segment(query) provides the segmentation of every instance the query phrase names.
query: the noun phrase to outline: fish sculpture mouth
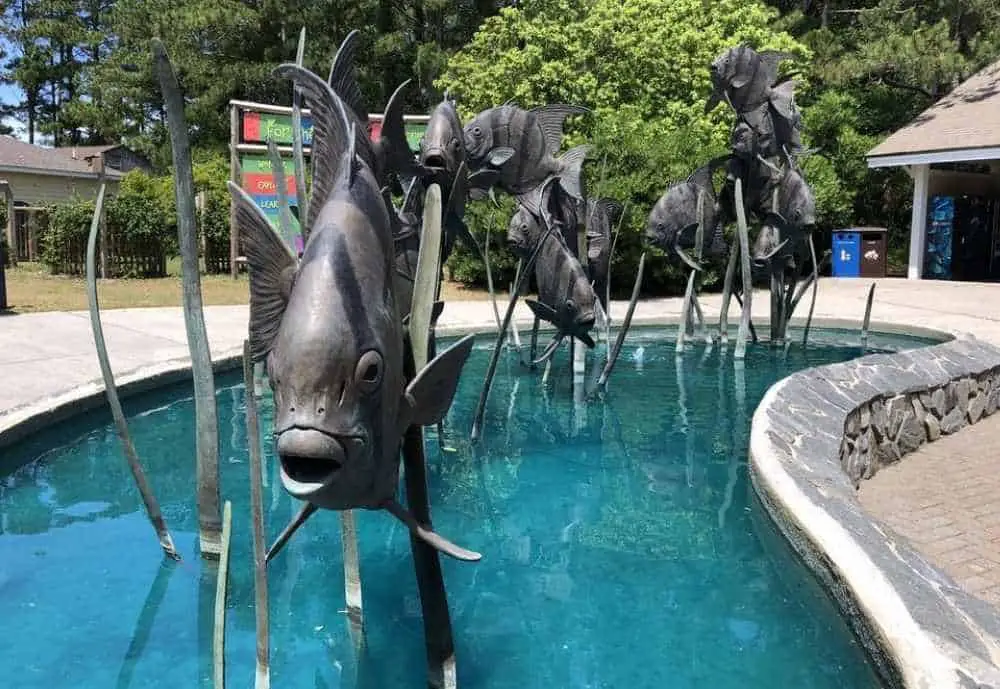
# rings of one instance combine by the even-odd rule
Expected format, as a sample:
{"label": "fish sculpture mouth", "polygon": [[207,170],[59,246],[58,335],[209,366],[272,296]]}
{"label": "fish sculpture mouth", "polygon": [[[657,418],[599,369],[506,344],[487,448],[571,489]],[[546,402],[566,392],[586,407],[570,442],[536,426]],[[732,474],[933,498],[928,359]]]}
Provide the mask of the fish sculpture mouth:
{"label": "fish sculpture mouth", "polygon": [[423,157],[421,164],[427,169],[433,171],[446,171],[449,167],[444,153],[438,149],[430,149]]}
{"label": "fish sculpture mouth", "polygon": [[355,437],[339,436],[314,428],[296,426],[282,431],[277,438],[277,451],[280,463],[282,481],[287,491],[298,499],[310,500],[337,480],[348,459],[348,445],[356,443],[363,444],[363,440]]}

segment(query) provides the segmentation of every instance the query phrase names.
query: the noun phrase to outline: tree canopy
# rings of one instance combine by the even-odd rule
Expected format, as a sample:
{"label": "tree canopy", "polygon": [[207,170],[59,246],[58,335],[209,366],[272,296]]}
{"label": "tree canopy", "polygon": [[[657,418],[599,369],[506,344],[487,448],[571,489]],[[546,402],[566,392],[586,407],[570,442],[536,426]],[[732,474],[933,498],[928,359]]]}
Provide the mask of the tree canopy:
{"label": "tree canopy", "polygon": [[[797,97],[805,121],[805,144],[817,151],[802,162],[816,193],[821,227],[829,229],[855,223],[889,226],[891,248],[904,253],[911,183],[901,171],[868,171],[864,157],[867,150],[981,68],[1000,57],[1000,4],[993,0],[282,0],[0,0],[0,84],[18,87],[20,100],[0,104],[0,116],[20,120],[32,141],[42,135],[58,144],[125,143],[149,155],[163,169],[169,166],[160,94],[152,73],[148,39],[157,32],[165,40],[186,95],[193,143],[203,149],[223,150],[228,140],[227,101],[236,98],[288,104],[291,87],[270,76],[275,65],[293,58],[300,28],[308,27],[305,65],[324,74],[338,44],[352,28],[363,31],[358,63],[362,88],[373,110],[380,110],[398,83],[411,78],[406,107],[410,113],[427,112],[447,87],[457,96],[464,116],[511,99],[526,107],[558,101],[588,106],[593,112],[568,122],[566,147],[585,141],[595,144],[587,174],[592,192],[615,196],[631,207],[624,254],[617,262],[619,272],[633,270],[641,221],[663,188],[726,149],[731,115],[723,106],[706,116],[702,108],[710,90],[709,62],[737,42],[790,51],[797,57],[783,67],[799,71]],[[663,280],[673,279],[662,269],[653,273]]]}

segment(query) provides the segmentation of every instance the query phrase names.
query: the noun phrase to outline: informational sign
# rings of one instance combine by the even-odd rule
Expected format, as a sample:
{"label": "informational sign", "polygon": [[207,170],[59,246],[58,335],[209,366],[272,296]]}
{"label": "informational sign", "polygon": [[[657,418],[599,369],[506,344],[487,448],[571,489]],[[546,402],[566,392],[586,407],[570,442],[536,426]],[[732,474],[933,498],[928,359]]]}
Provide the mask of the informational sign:
{"label": "informational sign", "polygon": [[[263,112],[248,111],[243,113],[241,139],[241,143],[267,143],[270,138],[278,145],[292,145],[293,140],[292,131],[292,119],[291,115]],[[307,115],[302,117],[303,141],[303,146],[307,147],[311,145],[313,133],[313,125],[311,117]]]}
{"label": "informational sign", "polygon": [[[274,226],[280,233],[279,208],[276,178],[266,148],[269,141],[273,141],[281,150],[287,196],[292,218],[292,236],[283,237],[291,248],[300,253],[302,249],[301,229],[298,220],[298,203],[291,147],[293,143],[291,108],[232,100],[231,163],[233,182],[239,184],[262,210]],[[414,152],[419,151],[419,143],[424,133],[428,116],[404,116],[404,123],[407,142]],[[302,114],[303,143],[307,166],[313,134],[313,122],[310,114],[305,109]],[[381,115],[370,117],[368,127],[371,138],[378,138],[381,133]],[[231,242],[232,271],[235,277],[238,252],[237,236],[233,232]]]}

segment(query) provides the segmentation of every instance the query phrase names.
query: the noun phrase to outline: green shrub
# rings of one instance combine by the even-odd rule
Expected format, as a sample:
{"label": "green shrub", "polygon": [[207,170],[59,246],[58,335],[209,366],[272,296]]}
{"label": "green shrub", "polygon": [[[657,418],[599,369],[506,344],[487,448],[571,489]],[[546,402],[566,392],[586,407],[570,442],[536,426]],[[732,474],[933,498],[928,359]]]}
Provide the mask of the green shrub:
{"label": "green shrub", "polygon": [[[709,63],[725,49],[745,41],[758,48],[786,50],[808,59],[809,51],[786,33],[773,29],[777,11],[758,1],[725,0],[709,3],[698,0],[535,0],[502,9],[498,15],[485,21],[470,43],[452,58],[436,87],[456,95],[465,122],[478,111],[513,99],[525,109],[546,103],[570,103],[590,108],[590,114],[568,120],[563,149],[585,142],[593,145],[585,178],[591,195],[614,197],[628,207],[612,266],[611,286],[616,295],[627,294],[633,283],[642,246],[642,235],[649,212],[668,184],[682,179],[713,157],[726,152],[734,115],[722,106],[705,115],[703,106],[711,91]],[[684,288],[683,271],[654,256],[648,258],[645,293],[680,293]],[[457,273],[480,283],[471,263]],[[724,267],[714,266],[704,282],[715,282]],[[828,197],[841,201],[832,185]]]}
{"label": "green shrub", "polygon": [[42,236],[42,260],[53,274],[83,274],[86,245],[95,205],[94,201],[74,197],[71,201],[50,206],[48,211],[49,223],[47,230]]}

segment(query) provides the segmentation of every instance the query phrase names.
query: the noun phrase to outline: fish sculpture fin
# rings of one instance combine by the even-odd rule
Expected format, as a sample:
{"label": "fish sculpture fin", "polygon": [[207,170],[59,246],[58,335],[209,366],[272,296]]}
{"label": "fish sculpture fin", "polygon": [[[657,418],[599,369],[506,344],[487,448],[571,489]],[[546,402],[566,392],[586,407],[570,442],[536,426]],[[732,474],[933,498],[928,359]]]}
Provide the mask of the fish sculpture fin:
{"label": "fish sculpture fin", "polygon": [[535,300],[525,299],[525,303],[537,318],[558,327],[558,313],[550,306]]}
{"label": "fish sculpture fin", "polygon": [[430,322],[433,329],[436,325],[438,320],[442,314],[445,305],[445,301],[437,301],[432,304],[431,318]]}
{"label": "fish sculpture fin", "polygon": [[592,337],[588,333],[584,332],[574,332],[573,335],[585,345],[592,350],[596,345],[596,344]]}
{"label": "fish sculpture fin", "polygon": [[327,82],[363,123],[368,121],[368,113],[357,77],[355,59],[360,33],[356,28],[346,36],[340,46],[332,62]]}
{"label": "fish sculpture fin", "polygon": [[356,135],[351,133],[343,100],[318,75],[294,63],[285,63],[275,69],[273,74],[279,77],[291,79],[309,100],[314,133],[311,148],[313,173],[309,207],[305,226],[312,229],[319,214],[333,189],[338,177],[338,167],[345,149],[356,143]]}
{"label": "fish sculpture fin", "polygon": [[482,557],[480,553],[462,548],[434,531],[429,526],[426,528],[418,523],[413,514],[394,499],[389,499],[382,505],[389,513],[403,523],[414,536],[423,541],[439,552],[459,560],[472,562],[479,561]]}
{"label": "fish sculpture fin", "polygon": [[770,98],[770,104],[772,109],[781,117],[790,123],[794,123],[801,117],[794,102],[794,89],[796,85],[796,81],[788,80],[771,89]]}
{"label": "fish sculpture fin", "polygon": [[488,153],[487,162],[494,167],[500,167],[514,156],[516,152],[513,148],[507,147],[495,147]]}
{"label": "fish sculpture fin", "polygon": [[624,212],[624,207],[622,203],[615,199],[607,197],[598,200],[597,204],[603,208],[604,212],[608,218],[613,223],[617,223]]}
{"label": "fish sculpture fin", "polygon": [[546,146],[546,153],[554,157],[561,147],[564,121],[569,116],[589,113],[589,109],[579,106],[560,104],[553,104],[533,108],[530,112],[535,115],[542,130]]}
{"label": "fish sculpture fin", "polygon": [[388,214],[392,235],[395,239],[403,234],[403,226],[399,215],[392,201],[391,191],[388,186],[384,186],[381,190],[382,197]]}
{"label": "fish sculpture fin", "polygon": [[444,210],[446,222],[449,215],[459,219],[464,218],[465,204],[468,197],[469,185],[469,178],[468,169],[464,160],[459,165],[455,175],[451,190]]}
{"label": "fish sculpture fin", "polygon": [[766,69],[767,69],[772,81],[777,75],[779,64],[786,59],[794,59],[795,55],[791,53],[771,50],[764,50],[757,53]]}
{"label": "fish sculpture fin", "polygon": [[470,198],[475,198],[473,194],[481,191],[482,195],[480,199],[485,197],[488,189],[496,184],[500,178],[500,171],[488,168],[484,168],[473,173],[468,176],[468,185],[470,192]]}
{"label": "fish sculpture fin", "polygon": [[410,425],[429,426],[437,423],[442,420],[450,407],[457,388],[462,370],[474,343],[474,335],[467,335],[431,360],[409,383],[403,396],[403,402],[400,407],[400,425],[401,431]]}
{"label": "fish sculpture fin", "polygon": [[384,112],[379,142],[380,156],[384,162],[384,169],[407,177],[416,174],[416,166],[413,154],[407,142],[403,114],[404,90],[412,81],[408,79],[398,86],[390,98]]}
{"label": "fish sculpture fin", "polygon": [[582,176],[582,170],[586,157],[593,146],[586,144],[572,148],[559,158],[561,170],[559,174],[560,186],[574,198],[582,200],[584,195]]}
{"label": "fish sculpture fin", "polygon": [[227,185],[234,201],[236,226],[243,241],[244,250],[249,268],[250,297],[249,337],[251,348],[251,357],[255,362],[265,359],[278,333],[281,321],[294,280],[298,261],[288,246],[281,238],[257,204],[240,187],[229,181]]}
{"label": "fish sculpture fin", "polygon": [[723,95],[718,87],[713,87],[713,92],[709,95],[704,108],[704,114],[707,114],[714,110],[723,99]]}

